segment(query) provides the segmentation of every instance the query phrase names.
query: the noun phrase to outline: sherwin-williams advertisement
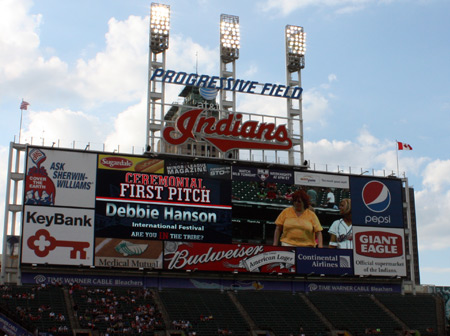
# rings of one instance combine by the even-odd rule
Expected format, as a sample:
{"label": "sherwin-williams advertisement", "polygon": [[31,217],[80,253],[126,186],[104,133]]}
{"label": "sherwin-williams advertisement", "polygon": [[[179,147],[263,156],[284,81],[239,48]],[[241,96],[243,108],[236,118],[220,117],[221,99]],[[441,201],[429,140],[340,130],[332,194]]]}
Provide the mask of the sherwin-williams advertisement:
{"label": "sherwin-williams advertisement", "polygon": [[95,200],[95,186],[97,166],[96,160],[97,156],[90,153],[44,149],[38,148],[32,148],[28,150],[27,161],[27,169],[25,183],[25,197],[24,204],[29,205],[64,206],[75,206],[80,207],[93,208]]}

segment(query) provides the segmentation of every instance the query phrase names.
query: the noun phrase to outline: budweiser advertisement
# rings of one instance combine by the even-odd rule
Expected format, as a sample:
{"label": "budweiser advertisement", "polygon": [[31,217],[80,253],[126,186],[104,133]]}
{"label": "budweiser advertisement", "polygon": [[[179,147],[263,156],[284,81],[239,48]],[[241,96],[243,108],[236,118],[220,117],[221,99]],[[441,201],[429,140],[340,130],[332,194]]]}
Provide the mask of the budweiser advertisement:
{"label": "budweiser advertisement", "polygon": [[392,228],[364,227],[353,226],[353,230],[355,247],[354,250],[354,265],[355,275],[378,276],[406,276],[406,268],[405,247],[404,230]]}
{"label": "budweiser advertisement", "polygon": [[164,255],[164,268],[170,270],[211,271],[246,272],[273,273],[295,273],[295,248],[276,247],[265,245],[237,244],[211,244],[176,242],[165,242]]}

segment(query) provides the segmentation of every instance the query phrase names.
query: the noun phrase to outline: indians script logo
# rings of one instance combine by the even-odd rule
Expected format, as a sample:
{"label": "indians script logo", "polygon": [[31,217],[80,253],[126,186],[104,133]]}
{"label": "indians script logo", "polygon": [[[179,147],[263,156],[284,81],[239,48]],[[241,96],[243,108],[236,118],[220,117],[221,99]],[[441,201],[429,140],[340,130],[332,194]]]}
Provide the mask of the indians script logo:
{"label": "indians script logo", "polygon": [[203,109],[193,109],[182,114],[176,121],[175,127],[171,126],[166,127],[163,132],[163,137],[169,144],[176,145],[182,144],[189,139],[196,140],[195,135],[199,136],[211,143],[223,152],[233,149],[257,149],[280,150],[289,150],[292,146],[292,141],[288,136],[288,132],[285,125],[276,125],[273,123],[267,123],[250,120],[243,122],[241,113],[231,113],[225,118],[217,120],[213,117],[202,116]]}
{"label": "indians script logo", "polygon": [[389,190],[386,185],[378,181],[370,181],[363,187],[362,194],[362,198],[364,203],[368,209],[374,212],[382,212],[386,210],[389,206],[391,202],[391,195]]}

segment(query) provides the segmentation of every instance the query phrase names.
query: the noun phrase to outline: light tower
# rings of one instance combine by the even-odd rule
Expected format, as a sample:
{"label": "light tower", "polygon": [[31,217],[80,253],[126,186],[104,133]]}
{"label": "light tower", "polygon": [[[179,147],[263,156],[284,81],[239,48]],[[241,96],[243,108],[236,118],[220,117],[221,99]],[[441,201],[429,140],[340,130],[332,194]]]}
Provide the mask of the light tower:
{"label": "light tower", "polygon": [[[156,152],[156,138],[160,137],[163,126],[165,102],[165,82],[159,82],[155,79],[151,79],[155,70],[160,69],[165,71],[166,61],[166,51],[169,47],[170,15],[170,6],[156,3],[152,3],[150,13],[150,27],[148,85],[147,114],[146,151]],[[164,142],[160,141],[160,150],[164,152]]]}
{"label": "light tower", "polygon": [[[221,14],[220,21],[220,77],[223,78],[230,78],[228,77],[236,78],[236,61],[239,57],[240,41],[240,34],[239,17],[225,14]],[[223,116],[227,115],[230,112],[236,112],[236,92],[231,92],[221,89],[220,94],[219,109]],[[227,154],[227,158],[238,158],[238,150],[234,150]]]}
{"label": "light tower", "polygon": [[[306,34],[303,30],[303,27],[287,25],[285,29],[286,51],[286,63],[287,85],[293,87],[301,87],[301,71],[305,66]],[[289,164],[307,167],[308,163],[304,159],[303,128],[302,105],[302,94],[297,98],[288,98],[287,101],[288,129],[289,134],[293,142],[293,146],[289,151]],[[300,157],[297,161],[294,154],[299,153]]]}

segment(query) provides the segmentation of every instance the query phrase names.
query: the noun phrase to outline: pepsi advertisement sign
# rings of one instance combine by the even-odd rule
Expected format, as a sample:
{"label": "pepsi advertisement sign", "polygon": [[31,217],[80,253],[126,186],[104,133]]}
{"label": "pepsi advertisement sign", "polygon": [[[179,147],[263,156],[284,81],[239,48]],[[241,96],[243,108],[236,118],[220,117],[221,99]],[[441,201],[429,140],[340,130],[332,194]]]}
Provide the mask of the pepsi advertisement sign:
{"label": "pepsi advertisement sign", "polygon": [[380,179],[365,177],[350,177],[350,188],[352,204],[352,221],[354,226],[388,227],[395,228],[404,228],[402,190],[402,185],[400,180],[396,179]]}

